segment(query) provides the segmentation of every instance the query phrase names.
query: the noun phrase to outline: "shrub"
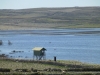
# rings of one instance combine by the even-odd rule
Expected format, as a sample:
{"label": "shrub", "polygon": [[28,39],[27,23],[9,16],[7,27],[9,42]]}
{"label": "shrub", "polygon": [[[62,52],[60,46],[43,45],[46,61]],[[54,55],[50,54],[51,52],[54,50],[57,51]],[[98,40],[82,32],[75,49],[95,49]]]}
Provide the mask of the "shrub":
{"label": "shrub", "polygon": [[83,71],[100,71],[100,68],[83,68]]}
{"label": "shrub", "polygon": [[33,69],[33,72],[37,72],[37,69]]}
{"label": "shrub", "polygon": [[37,72],[35,73],[29,75],[45,75],[45,74]]}
{"label": "shrub", "polygon": [[14,71],[21,72],[29,72],[29,70],[27,69],[17,69]]}
{"label": "shrub", "polygon": [[10,69],[2,68],[0,68],[0,72],[10,72]]}

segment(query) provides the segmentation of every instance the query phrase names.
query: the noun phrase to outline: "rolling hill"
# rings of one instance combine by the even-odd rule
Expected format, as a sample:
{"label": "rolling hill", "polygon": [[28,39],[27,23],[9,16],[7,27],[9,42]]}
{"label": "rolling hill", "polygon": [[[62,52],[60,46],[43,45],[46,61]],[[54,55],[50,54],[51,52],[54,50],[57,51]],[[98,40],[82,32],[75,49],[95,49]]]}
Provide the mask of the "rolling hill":
{"label": "rolling hill", "polygon": [[100,28],[100,7],[66,7],[64,8],[38,8],[22,9],[17,10],[11,9],[1,9],[0,12],[0,30],[17,30],[24,29],[22,30],[26,29],[47,28]]}

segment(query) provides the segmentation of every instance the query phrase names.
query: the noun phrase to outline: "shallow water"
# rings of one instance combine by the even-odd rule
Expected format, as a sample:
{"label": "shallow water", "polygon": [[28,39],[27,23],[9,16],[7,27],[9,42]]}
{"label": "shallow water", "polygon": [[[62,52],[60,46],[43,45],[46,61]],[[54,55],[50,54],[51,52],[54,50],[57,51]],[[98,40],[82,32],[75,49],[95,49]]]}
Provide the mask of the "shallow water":
{"label": "shallow water", "polygon": [[[55,55],[58,58],[56,59],[65,60],[75,60],[83,62],[92,63],[100,64],[100,58],[99,60],[100,54],[100,29],[98,28],[91,28],[89,29],[60,29],[38,30],[28,30],[12,31],[0,31],[0,40],[4,41],[3,42],[3,45],[0,46],[0,50],[1,50],[0,54],[4,53],[9,55],[9,57],[18,58],[23,58],[32,59],[33,57],[33,53],[32,48],[37,47],[43,47],[47,49],[46,54],[46,59],[53,59]],[[22,51],[24,52],[19,52],[12,54],[10,53],[14,50],[18,51]],[[8,41],[9,39],[12,43],[12,45],[8,45]]]}

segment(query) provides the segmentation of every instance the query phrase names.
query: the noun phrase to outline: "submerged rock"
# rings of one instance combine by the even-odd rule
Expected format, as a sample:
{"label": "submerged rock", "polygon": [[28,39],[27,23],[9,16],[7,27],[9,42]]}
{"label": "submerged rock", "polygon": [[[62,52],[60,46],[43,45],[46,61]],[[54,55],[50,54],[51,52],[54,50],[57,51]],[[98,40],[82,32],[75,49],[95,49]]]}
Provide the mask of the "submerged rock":
{"label": "submerged rock", "polygon": [[0,45],[4,44],[3,43],[1,39],[0,41]]}

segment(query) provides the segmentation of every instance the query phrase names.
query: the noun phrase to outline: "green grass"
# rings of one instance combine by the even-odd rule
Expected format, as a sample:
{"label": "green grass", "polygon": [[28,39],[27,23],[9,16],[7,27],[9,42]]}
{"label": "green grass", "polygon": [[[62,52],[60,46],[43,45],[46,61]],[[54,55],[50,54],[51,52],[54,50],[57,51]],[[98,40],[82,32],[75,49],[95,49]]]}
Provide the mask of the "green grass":
{"label": "green grass", "polygon": [[42,70],[46,68],[61,68],[66,69],[64,67],[52,65],[40,63],[36,63],[32,62],[34,63],[26,62],[20,62],[7,60],[0,60],[0,67],[3,68],[8,68],[13,69],[20,68],[18,69],[25,68],[29,69],[33,68],[37,69]]}
{"label": "green grass", "polygon": [[[55,75],[53,74],[58,74],[63,75],[62,71],[65,71],[64,74],[67,75],[96,75],[97,73],[100,74],[100,65],[98,64],[99,65],[93,64],[84,63],[77,61],[71,61],[67,60],[69,61],[63,60],[57,60],[57,62],[52,61],[54,60],[49,61],[51,60],[43,61],[32,61],[34,62],[24,61],[24,62],[16,60],[10,60],[0,59],[0,68],[9,69],[11,69],[11,72],[8,73],[8,75],[12,74],[21,75],[23,74],[28,75],[26,74],[31,75],[33,73],[39,73],[47,75],[50,74]],[[13,71],[17,69],[26,69],[29,71],[27,72],[19,72]],[[38,72],[31,72],[32,67],[34,70],[38,70]],[[61,71],[51,71],[54,69],[60,69]],[[3,74],[1,71],[0,73],[1,75],[7,75],[7,72],[3,72],[6,74]],[[48,71],[44,71],[44,69],[49,69]]]}
{"label": "green grass", "polygon": [[[96,64],[92,64],[84,63],[77,61],[71,61],[61,60],[57,60],[57,62],[51,61],[47,60],[49,61],[40,61],[26,62],[27,61],[23,62],[15,60],[11,61],[13,60],[4,60],[0,59],[0,67],[3,68],[8,68],[13,69],[20,68],[18,69],[25,68],[29,69],[33,68],[42,70],[48,68],[57,68],[62,69],[73,68],[77,68],[77,66],[81,66],[81,68],[87,67],[90,68],[88,67],[92,68],[90,67],[95,68],[100,68],[100,67],[99,63],[98,65]],[[67,65],[71,65],[68,67],[66,67]],[[66,66],[64,66],[65,64]]]}

